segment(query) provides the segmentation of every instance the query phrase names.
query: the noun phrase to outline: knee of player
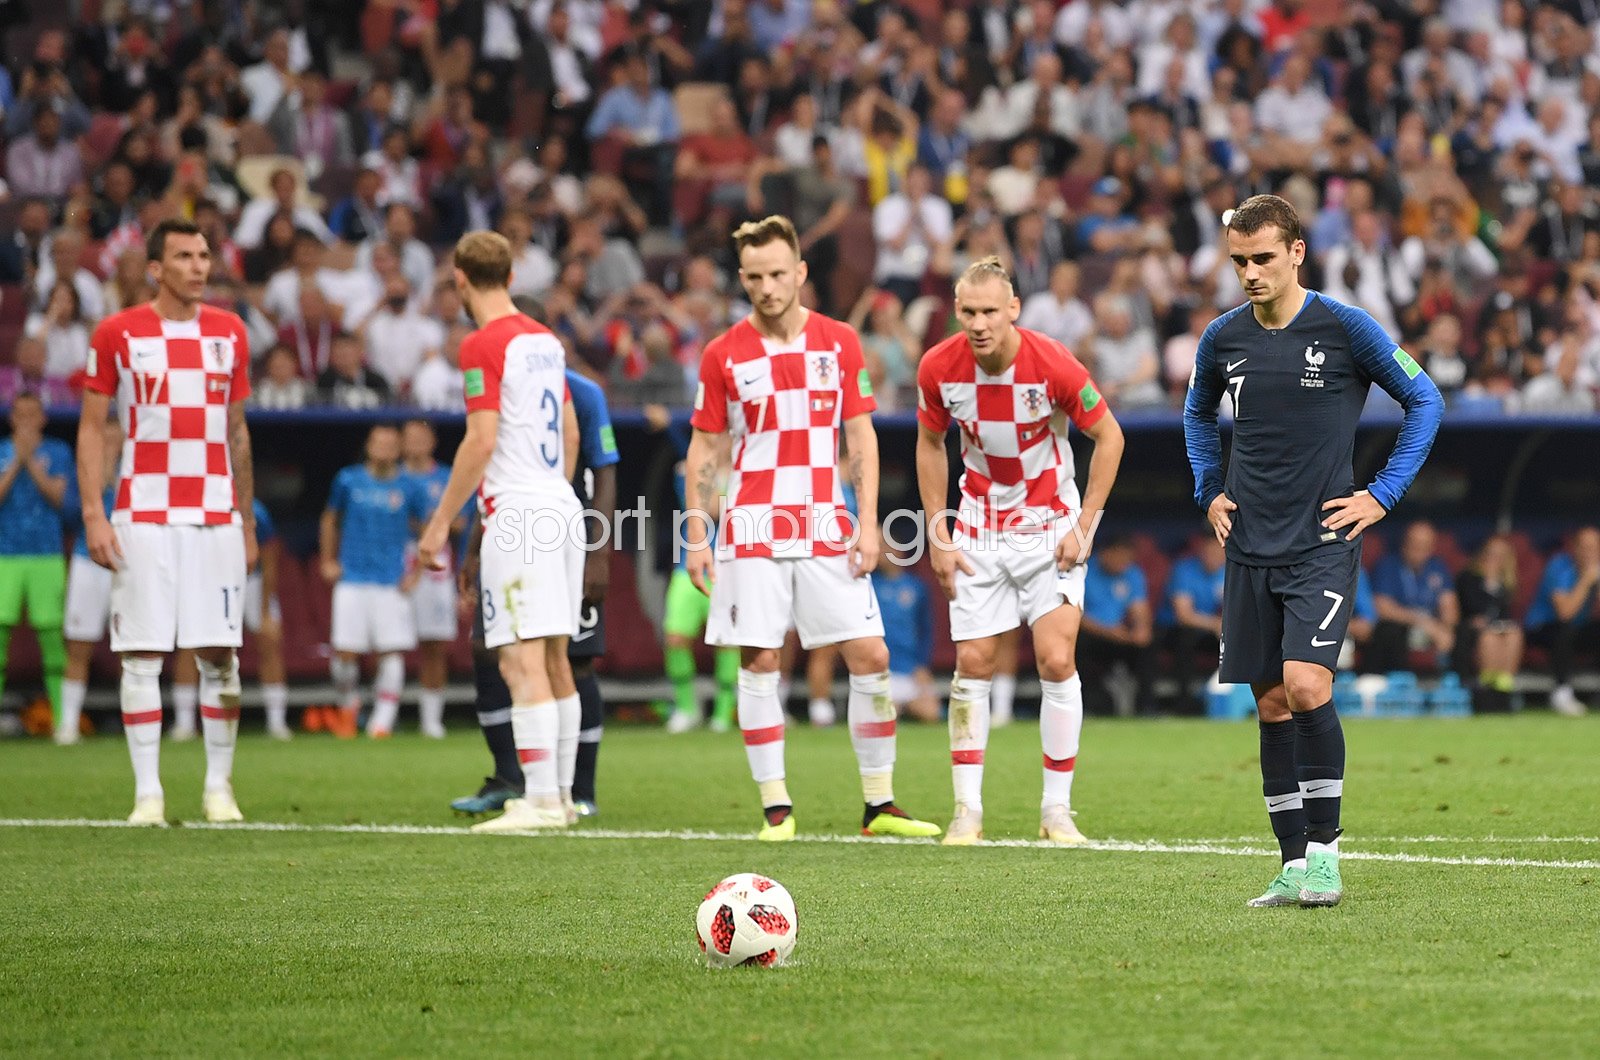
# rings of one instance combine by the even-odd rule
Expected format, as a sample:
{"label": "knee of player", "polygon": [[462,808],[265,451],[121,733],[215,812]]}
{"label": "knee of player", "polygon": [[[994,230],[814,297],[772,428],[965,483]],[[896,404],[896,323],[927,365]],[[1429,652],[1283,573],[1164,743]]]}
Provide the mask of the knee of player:
{"label": "knee of player", "polygon": [[1293,711],[1303,711],[1312,710],[1323,705],[1331,699],[1332,691],[1331,675],[1325,677],[1317,674],[1298,674],[1292,676],[1286,675],[1285,683],[1289,708]]}
{"label": "knee of player", "polygon": [[851,646],[846,658],[846,666],[852,674],[873,674],[885,672],[889,669],[889,653],[884,640],[878,640],[859,642]]}
{"label": "knee of player", "polygon": [[1279,684],[1267,690],[1256,689],[1256,698],[1259,718],[1261,722],[1272,723],[1286,722],[1292,718],[1285,686]]}
{"label": "knee of player", "polygon": [[957,644],[957,671],[961,676],[977,680],[987,681],[992,679],[996,668],[996,655],[992,641],[984,642],[962,642]]}
{"label": "knee of player", "polygon": [[776,673],[780,667],[780,649],[768,648],[746,648],[741,650],[741,668],[752,673]]}
{"label": "knee of player", "polygon": [[1036,664],[1041,679],[1049,681],[1064,681],[1069,679],[1077,672],[1074,646],[1064,642],[1059,644],[1045,645],[1036,645]]}

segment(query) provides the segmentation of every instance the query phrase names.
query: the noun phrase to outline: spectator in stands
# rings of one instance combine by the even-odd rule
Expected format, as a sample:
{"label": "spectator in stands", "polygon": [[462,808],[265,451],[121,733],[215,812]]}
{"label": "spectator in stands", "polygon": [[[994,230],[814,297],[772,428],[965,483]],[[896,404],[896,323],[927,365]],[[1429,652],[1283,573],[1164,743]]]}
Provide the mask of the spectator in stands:
{"label": "spectator in stands", "polygon": [[1094,318],[1088,307],[1078,296],[1080,270],[1076,262],[1062,259],[1050,269],[1048,289],[1037,292],[1024,299],[1022,311],[1018,321],[1019,326],[1038,331],[1075,350],[1094,330]]}
{"label": "spectator in stands", "polygon": [[625,239],[605,238],[597,220],[585,216],[572,220],[564,263],[578,262],[583,266],[585,274],[583,293],[592,303],[599,304],[612,296],[628,290],[645,279],[643,263],[633,245]]}
{"label": "spectator in stands", "polygon": [[676,156],[674,178],[674,216],[677,223],[692,229],[705,218],[719,231],[727,230],[732,217],[744,210],[748,194],[748,177],[758,154],[755,143],[739,126],[737,112],[732,100],[718,97],[710,106],[710,122],[706,132],[690,134],[682,139]]}
{"label": "spectator in stands", "polygon": [[[335,336],[340,330],[340,319],[317,285],[305,284],[300,287],[297,316],[279,330],[278,341],[295,352],[302,377],[309,379],[318,379],[331,363]],[[356,341],[358,357],[361,347]]]}
{"label": "spectator in stands", "polygon": [[269,194],[251,200],[243,209],[234,232],[234,239],[241,248],[247,251],[256,248],[261,242],[268,224],[278,213],[288,213],[295,228],[310,231],[326,244],[333,241],[332,234],[318,211],[309,205],[300,203],[300,179],[292,168],[279,168],[271,173],[268,184]]}
{"label": "spectator in stands", "polygon": [[363,345],[358,337],[344,332],[337,332],[332,338],[328,367],[317,376],[318,397],[322,403],[346,410],[357,411],[381,407],[390,403],[392,392],[385,378],[363,362]]}
{"label": "spectator in stands", "polygon": [[1575,694],[1571,682],[1576,654],[1581,651],[1593,652],[1600,648],[1600,620],[1596,614],[1596,601],[1600,594],[1600,529],[1586,525],[1575,533],[1567,550],[1550,558],[1546,565],[1533,602],[1524,621],[1529,642],[1550,652],[1552,676],[1557,684],[1551,698],[1551,708],[1562,715],[1575,716],[1586,713],[1587,707]]}
{"label": "spectator in stands", "polygon": [[53,378],[64,379],[85,368],[89,347],[89,330],[76,289],[72,283],[63,280],[56,283],[50,292],[44,310],[30,313],[24,324],[24,335],[43,340],[47,353],[45,373]]}
{"label": "spectator in stands", "polygon": [[260,376],[253,386],[250,399],[256,407],[277,411],[301,409],[307,405],[313,395],[311,386],[299,373],[299,366],[294,351],[281,343],[271,347],[264,356]]}
{"label": "spectator in stands", "polygon": [[194,84],[185,84],[178,91],[176,113],[162,124],[159,137],[160,155],[168,159],[174,159],[184,150],[186,143],[200,148],[211,163],[225,165],[233,161],[235,149],[235,134],[231,126],[218,114],[207,111],[204,96]]}
{"label": "spectator in stands", "polygon": [[32,197],[23,199],[17,211],[13,230],[8,234],[0,235],[0,283],[16,284],[30,282],[41,261],[41,253],[49,235],[51,212],[49,204],[43,198]]}
{"label": "spectator in stands", "polygon": [[1445,313],[1433,318],[1421,340],[1418,359],[1446,399],[1452,399],[1465,388],[1472,368],[1461,348],[1461,323],[1454,314]]}
{"label": "spectator in stands", "polygon": [[533,225],[530,216],[519,207],[505,210],[500,220],[499,230],[511,245],[513,257],[512,275],[509,289],[514,297],[521,295],[541,296],[556,280],[556,263],[546,248],[532,239]]}
{"label": "spectator in stands", "polygon": [[1310,64],[1302,54],[1294,53],[1286,59],[1280,72],[1271,85],[1254,103],[1255,120],[1273,152],[1273,157],[1283,164],[1298,165],[1307,160],[1309,150],[1321,137],[1324,123],[1332,112],[1332,105],[1321,85],[1313,76]]}
{"label": "spectator in stands", "polygon": [[40,263],[34,277],[34,308],[44,310],[58,282],[68,278],[77,293],[81,316],[92,325],[105,315],[100,282],[90,270],[82,265],[86,240],[80,230],[62,227],[51,237],[48,255]]}
{"label": "spectator in stands", "polygon": [[130,224],[137,224],[138,204],[135,198],[135,180],[132,170],[123,162],[111,162],[101,173],[98,183],[100,191],[96,198],[89,224],[90,233],[93,239],[104,239],[117,229]]}
{"label": "spectator in stands", "polygon": [[1152,645],[1152,617],[1145,574],[1136,562],[1131,541],[1102,531],[1098,545],[1088,561],[1077,660],[1083,676],[1085,702],[1095,702],[1102,708],[1112,698],[1106,682],[1114,665],[1126,666],[1135,679],[1134,707],[1140,714],[1154,714],[1152,694],[1155,657]]}
{"label": "spectator in stands", "polygon": [[1475,675],[1480,687],[1501,693],[1514,691],[1516,674],[1520,671],[1523,649],[1523,633],[1511,615],[1516,594],[1517,566],[1515,551],[1506,536],[1495,534],[1486,539],[1471,563],[1456,576],[1455,588],[1460,610],[1460,623],[1457,631],[1455,670],[1469,680]]}
{"label": "spectator in stands", "polygon": [[1221,634],[1221,607],[1225,556],[1223,547],[1209,534],[1199,540],[1193,554],[1175,563],[1167,585],[1167,599],[1161,623],[1170,627],[1175,660],[1175,677],[1179,684],[1179,699],[1185,711],[1200,712],[1200,695],[1203,679],[1194,669],[1195,655],[1200,652],[1214,653],[1219,649]]}
{"label": "spectator in stands", "polygon": [[0,365],[0,405],[12,406],[22,394],[36,394],[46,408],[63,408],[77,405],[77,399],[65,378],[51,376],[47,371],[47,349],[42,339],[25,335],[16,344],[14,364]]}
{"label": "spectator in stands", "polygon": [[1126,297],[1108,293],[1095,299],[1096,331],[1091,343],[1096,380],[1107,400],[1119,408],[1152,407],[1164,404],[1165,400],[1160,381],[1160,369],[1154,333],[1148,328],[1136,325],[1132,306]]}
{"label": "spectator in stands", "polygon": [[292,213],[284,211],[274,214],[267,223],[260,244],[245,251],[243,257],[243,277],[246,283],[259,284],[268,282],[272,276],[292,264],[295,242],[298,234]]}
{"label": "spectator in stands", "polygon": [[395,275],[388,282],[381,302],[359,326],[358,332],[365,343],[365,363],[383,376],[390,390],[402,398],[408,396],[411,381],[425,360],[438,355],[445,338],[445,326],[422,311],[403,277]]}
{"label": "spectator in stands", "polygon": [[649,66],[643,54],[636,51],[626,55],[622,62],[623,80],[601,96],[585,127],[596,169],[619,176],[627,166],[630,172],[648,173],[656,211],[651,218],[659,224],[668,218],[676,144],[680,135],[679,120],[670,96],[662,89],[652,84]]}
{"label": "spectator in stands", "polygon": [[435,267],[434,253],[416,235],[416,216],[411,206],[403,202],[391,202],[384,208],[384,229],[380,237],[368,240],[357,249],[355,269],[371,272],[373,268],[373,253],[380,242],[386,244],[397,256],[401,270],[414,293],[432,290]]}
{"label": "spectator in stands", "polygon": [[1051,276],[1055,266],[1066,258],[1070,250],[1069,239],[1064,224],[1043,210],[1029,207],[1017,217],[1012,248],[1011,270],[1017,296],[1025,301],[1032,296],[1049,290]]}
{"label": "spectator in stands", "polygon": [[45,108],[35,111],[31,125],[31,133],[13,141],[6,151],[6,175],[12,194],[20,196],[37,196],[54,199],[64,198],[83,177],[82,161],[77,142],[62,135],[62,116],[53,109]]}
{"label": "spectator in stands", "polygon": [[897,412],[903,394],[908,393],[915,382],[917,364],[921,354],[921,344],[906,326],[902,303],[890,292],[869,287],[858,300],[847,321],[860,335],[870,374],[875,363],[879,368],[873,386],[879,409],[885,412]]}
{"label": "spectator in stands", "polygon": [[833,147],[828,139],[819,136],[811,144],[811,162],[789,171],[791,203],[790,215],[797,228],[801,255],[807,261],[818,298],[818,309],[830,315],[837,308],[831,282],[839,258],[838,234],[859,198],[855,183],[840,175],[835,167]]}
{"label": "spectator in stands", "polygon": [[1537,219],[1528,232],[1526,245],[1538,258],[1562,262],[1576,261],[1580,256],[1585,234],[1600,229],[1600,209],[1595,206],[1589,189],[1580,183],[1552,183],[1548,195],[1539,206]]}
{"label": "spectator in stands", "polygon": [[1409,670],[1412,652],[1424,653],[1443,661],[1453,652],[1460,611],[1451,574],[1437,553],[1437,533],[1430,523],[1418,520],[1407,527],[1399,550],[1382,558],[1373,572],[1372,586],[1379,617],[1368,650],[1370,668],[1384,672]]}
{"label": "spectator in stands", "polygon": [[1138,237],[1138,221],[1124,212],[1124,186],[1117,177],[1107,176],[1099,179],[1092,187],[1086,214],[1079,222],[1077,232],[1078,244],[1097,253],[1115,253],[1132,249],[1136,245]]}
{"label": "spectator in stands", "polygon": [[687,402],[687,386],[684,370],[674,356],[674,343],[672,331],[664,321],[656,320],[645,325],[636,341],[638,356],[635,369],[627,366],[635,359],[618,356],[611,363],[609,375],[609,391],[618,406],[641,407],[647,405],[658,405],[681,409]]}
{"label": "spectator in stands", "polygon": [[467,143],[454,170],[444,175],[433,191],[431,198],[435,213],[435,242],[452,244],[468,231],[495,229],[505,205],[494,167],[490,164],[487,145],[479,140]]}
{"label": "spectator in stands", "polygon": [[315,234],[302,230],[295,233],[291,258],[285,267],[272,275],[263,289],[260,301],[261,309],[281,325],[296,319],[300,310],[300,291],[307,286],[315,286],[329,301],[342,310],[348,299],[343,296],[344,272],[326,267],[327,249]]}
{"label": "spectator in stands", "polygon": [[355,162],[354,144],[347,117],[328,103],[326,78],[314,68],[296,78],[295,90],[284,94],[267,120],[268,130],[275,140],[279,153],[300,158],[307,166],[308,173],[315,175],[335,166],[344,166]]}
{"label": "spectator in stands", "polygon": [[417,207],[423,202],[420,163],[411,155],[412,145],[410,135],[403,126],[394,126],[384,133],[381,148],[376,152],[369,152],[362,158],[362,164],[378,170],[382,177],[379,201],[386,203],[403,202]]}
{"label": "spectator in stands", "polygon": [[1186,331],[1167,340],[1162,351],[1162,371],[1164,384],[1168,392],[1181,401],[1192,373],[1200,339],[1205,329],[1218,315],[1214,305],[1203,302],[1191,307],[1187,313],[1188,327]]}
{"label": "spectator in stands", "polygon": [[1420,282],[1426,262],[1438,262],[1458,289],[1471,290],[1473,286],[1494,276],[1499,266],[1493,254],[1475,234],[1463,234],[1460,221],[1461,213],[1458,202],[1439,195],[1429,205],[1429,228],[1425,233],[1409,237],[1401,243],[1398,253],[1408,273],[1414,281]]}
{"label": "spectator in stands", "polygon": [[[916,140],[919,124],[916,114],[875,88],[862,93],[865,115],[860,143],[860,161],[862,172],[866,179],[868,201],[875,207],[891,194],[902,191],[909,179],[909,172],[916,160]],[[927,185],[932,192],[931,176]]]}
{"label": "spectator in stands", "polygon": [[1352,239],[1331,249],[1324,260],[1325,288],[1330,297],[1365,308],[1388,334],[1399,334],[1396,308],[1410,304],[1415,298],[1415,287],[1400,258],[1390,249],[1382,220],[1375,211],[1364,211],[1352,216]]}
{"label": "spectator in stands", "polygon": [[146,250],[141,247],[128,247],[117,258],[112,272],[102,287],[106,311],[109,315],[150,300],[154,295],[154,289],[148,277]]}
{"label": "spectator in stands", "polygon": [[269,33],[264,44],[262,61],[240,71],[240,84],[249,102],[248,118],[263,125],[268,123],[283,97],[289,93],[294,83],[294,74],[290,67],[290,35],[286,29],[276,29]]}
{"label": "spectator in stands", "polygon": [[[922,126],[918,140],[917,161],[929,169],[936,186],[953,206],[964,205],[968,193],[966,159],[972,148],[972,138],[962,126],[967,114],[967,99],[959,89],[950,88],[939,92],[928,119]],[[965,20],[965,12],[956,10],[947,13],[946,22],[953,16]]]}
{"label": "spectator in stands", "polygon": [[382,205],[379,196],[383,183],[382,173],[377,166],[364,162],[355,177],[350,194],[334,206],[329,216],[329,227],[337,238],[348,243],[359,244],[377,236],[383,229]]}
{"label": "spectator in stands", "polygon": [[1596,408],[1594,389],[1579,382],[1579,373],[1584,353],[1584,336],[1570,332],[1563,335],[1543,359],[1547,364],[1554,360],[1551,367],[1528,381],[1521,394],[1521,408],[1525,413],[1551,415],[1579,415],[1592,414]]}
{"label": "spectator in stands", "polygon": [[949,239],[953,232],[952,212],[948,201],[932,193],[932,176],[926,167],[916,164],[907,172],[904,191],[888,195],[873,209],[873,232],[879,246],[873,280],[905,304],[917,297],[935,247]]}
{"label": "spectator in stands", "polygon": [[459,366],[459,352],[461,343],[472,329],[467,325],[455,322],[446,331],[442,350],[428,357],[418,369],[411,383],[410,391],[413,402],[423,409],[456,412],[464,410],[463,376]]}

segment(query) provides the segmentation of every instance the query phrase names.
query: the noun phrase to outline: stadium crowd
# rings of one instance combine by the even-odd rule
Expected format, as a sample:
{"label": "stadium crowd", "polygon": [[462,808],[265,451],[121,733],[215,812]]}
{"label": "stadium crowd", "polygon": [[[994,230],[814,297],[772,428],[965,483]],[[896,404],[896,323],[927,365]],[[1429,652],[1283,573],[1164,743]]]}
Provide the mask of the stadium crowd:
{"label": "stadium crowd", "polygon": [[9,235],[0,249],[0,394],[33,387],[61,400],[97,318],[143,296],[139,236],[164,215],[196,218],[220,248],[215,298],[244,313],[252,331],[261,405],[455,406],[452,362],[466,324],[439,271],[439,251],[470,227],[497,227],[517,247],[516,293],[530,296],[615,404],[683,405],[700,348],[741,313],[726,234],[742,217],[777,210],[794,216],[813,270],[813,303],[862,327],[882,407],[904,409],[920,351],[949,331],[949,277],[979,255],[1000,253],[1025,299],[1023,323],[1063,340],[1086,360],[1118,408],[1172,407],[1180,400],[1203,325],[1241,297],[1221,243],[1220,212],[1254,191],[1281,192],[1311,221],[1307,284],[1363,306],[1410,346],[1457,410],[1591,412],[1600,373],[1600,49],[1589,3],[1458,0],[1310,5],[1298,0],[837,3],[833,0],[530,0],[370,0],[365,5],[102,0],[69,28],[44,13],[8,34],[15,65],[0,75]]}

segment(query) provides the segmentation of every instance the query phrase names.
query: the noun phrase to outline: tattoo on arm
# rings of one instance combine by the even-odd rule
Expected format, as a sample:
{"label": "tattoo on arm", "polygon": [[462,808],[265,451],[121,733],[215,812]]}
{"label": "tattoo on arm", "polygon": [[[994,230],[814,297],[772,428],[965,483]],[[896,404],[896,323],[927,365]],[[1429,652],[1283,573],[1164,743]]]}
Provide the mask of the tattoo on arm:
{"label": "tattoo on arm", "polygon": [[249,432],[242,406],[235,405],[230,413],[229,434],[230,460],[235,483],[236,505],[246,526],[254,526],[254,512],[253,459]]}

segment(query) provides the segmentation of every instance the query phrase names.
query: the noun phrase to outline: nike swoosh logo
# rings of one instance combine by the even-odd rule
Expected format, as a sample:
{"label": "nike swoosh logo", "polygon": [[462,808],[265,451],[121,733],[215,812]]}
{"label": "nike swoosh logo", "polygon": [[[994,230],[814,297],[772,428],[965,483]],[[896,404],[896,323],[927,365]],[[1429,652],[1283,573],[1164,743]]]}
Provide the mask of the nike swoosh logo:
{"label": "nike swoosh logo", "polygon": [[1327,784],[1314,787],[1309,787],[1305,788],[1302,794],[1306,796],[1314,795],[1324,791],[1334,790],[1335,785]]}
{"label": "nike swoosh logo", "polygon": [[1226,370],[1230,373],[1246,362],[1249,358],[1245,358],[1235,362],[1226,363]]}
{"label": "nike swoosh logo", "polygon": [[762,376],[758,375],[748,378],[742,378],[738,379],[738,385],[746,387],[752,386],[761,380]]}
{"label": "nike swoosh logo", "polygon": [[1312,647],[1321,647],[1334,645],[1338,641],[1334,640],[1323,640],[1316,638],[1312,638],[1311,643]]}

